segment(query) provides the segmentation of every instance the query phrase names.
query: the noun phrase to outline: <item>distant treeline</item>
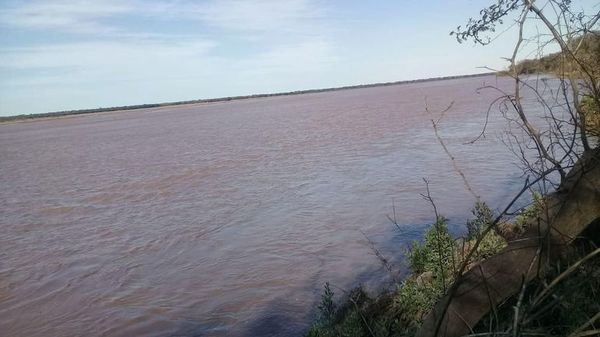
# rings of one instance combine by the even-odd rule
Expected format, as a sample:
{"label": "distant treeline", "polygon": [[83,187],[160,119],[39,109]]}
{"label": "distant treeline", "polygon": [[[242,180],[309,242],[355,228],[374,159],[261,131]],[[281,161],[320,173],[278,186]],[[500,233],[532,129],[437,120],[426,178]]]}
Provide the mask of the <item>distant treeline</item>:
{"label": "distant treeline", "polygon": [[[572,75],[576,76],[581,75],[576,73],[573,69],[579,69],[573,64],[571,55],[565,55],[561,52],[556,52],[539,58],[523,60],[515,65],[519,74],[536,74],[540,73],[549,74],[554,74],[560,77],[563,75]],[[573,39],[569,42],[571,50],[576,50],[576,55],[577,59],[585,64],[595,77],[600,76],[600,32],[594,31]],[[513,71],[512,67],[509,71]]]}
{"label": "distant treeline", "polygon": [[173,102],[124,106],[101,108],[63,111],[33,114],[24,114],[12,116],[0,117],[0,122],[24,120],[43,118],[104,112],[154,108],[190,104],[205,103],[222,102],[245,99],[304,94],[353,89],[367,88],[372,87],[397,85],[423,82],[485,76],[496,74],[492,72],[475,74],[441,77],[401,81],[349,86],[329,88],[304,90],[266,94],[260,94],[204,99]]}
{"label": "distant treeline", "polygon": [[[600,103],[598,100],[593,88],[588,85],[593,82],[600,83],[600,31],[593,31],[577,37],[568,42],[569,49],[573,51],[574,56],[570,53],[557,52],[535,59],[528,59],[521,61],[515,65],[518,74],[550,74],[559,78],[584,79],[588,84],[584,86],[580,93],[578,112],[584,116],[586,128],[589,134],[600,137]],[[511,67],[508,72],[514,74],[515,69]]]}

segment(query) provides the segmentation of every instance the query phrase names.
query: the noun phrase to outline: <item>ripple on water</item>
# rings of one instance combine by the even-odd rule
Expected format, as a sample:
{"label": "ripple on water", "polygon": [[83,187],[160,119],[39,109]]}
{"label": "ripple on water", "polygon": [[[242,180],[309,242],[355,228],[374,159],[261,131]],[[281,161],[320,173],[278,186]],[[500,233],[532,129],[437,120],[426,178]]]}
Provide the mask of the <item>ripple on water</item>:
{"label": "ripple on water", "polygon": [[[479,134],[478,120],[483,121],[488,104],[496,95],[488,91],[470,99],[484,82],[504,83],[502,78],[484,77],[206,104],[191,105],[0,125],[0,248],[0,332],[12,336],[54,336],[297,335],[311,321],[314,305],[326,280],[340,287],[350,287],[357,281],[377,283],[386,278],[361,231],[392,256],[400,256],[404,244],[419,236],[432,217],[430,205],[422,201],[423,179],[427,177],[441,212],[459,224],[473,202],[435,139],[422,102],[426,94],[432,109],[457,102],[446,114],[440,129],[452,152],[478,192],[485,195],[492,207],[503,203],[519,186],[511,155],[494,134],[503,131],[504,120],[492,115],[487,128],[491,136],[472,146],[460,145]],[[392,201],[402,228],[391,226],[387,217],[392,211]]]}

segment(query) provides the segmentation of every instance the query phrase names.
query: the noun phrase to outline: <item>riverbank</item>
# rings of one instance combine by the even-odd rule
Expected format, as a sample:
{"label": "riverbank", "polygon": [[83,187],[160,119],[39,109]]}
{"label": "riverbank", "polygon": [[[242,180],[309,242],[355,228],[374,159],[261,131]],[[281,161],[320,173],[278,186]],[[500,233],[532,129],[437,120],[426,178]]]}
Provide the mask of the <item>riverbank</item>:
{"label": "riverbank", "polygon": [[33,114],[23,114],[11,116],[0,116],[0,123],[28,120],[88,114],[134,110],[154,108],[171,107],[182,105],[225,102],[229,101],[259,98],[296,95],[357,89],[407,84],[426,82],[466,78],[487,76],[495,74],[493,71],[484,73],[461,75],[430,78],[390,82],[385,82],[369,84],[317,89],[313,89],[266,94],[260,94],[225,97],[174,102],[170,102],[111,107],[106,108],[88,109],[62,111]]}
{"label": "riverbank", "polygon": [[[435,336],[433,324],[437,321],[435,313],[446,301],[463,302],[467,307],[449,305],[450,317],[458,316],[459,325],[468,324],[467,332],[457,333],[457,320],[445,320],[443,336],[492,336],[515,335],[519,336],[538,335],[584,336],[597,335],[600,330],[588,330],[600,316],[600,258],[600,227],[599,218],[585,227],[581,235],[567,249],[561,248],[562,253],[547,261],[548,265],[538,268],[546,258],[545,253],[535,252],[533,260],[525,259],[524,265],[534,266],[532,275],[537,274],[537,278],[528,283],[523,279],[518,285],[519,291],[499,301],[498,295],[507,291],[495,280],[505,278],[519,278],[520,268],[514,260],[523,254],[512,250],[519,240],[526,238],[547,208],[546,202],[555,196],[544,197],[534,194],[533,203],[510,222],[503,221],[486,235],[485,228],[491,227],[495,214],[483,203],[477,203],[472,211],[474,218],[466,222],[465,238],[451,238],[445,220],[441,216],[426,233],[423,242],[415,242],[406,256],[413,273],[403,281],[377,296],[371,296],[360,287],[347,291],[341,290],[342,294],[337,304],[333,298],[339,289],[326,283],[319,305],[319,320],[305,333],[306,337],[361,336]],[[476,299],[479,290],[468,285],[470,274],[488,275],[489,280],[484,280],[489,308],[481,307]],[[460,279],[459,288],[469,288],[456,291],[458,300],[452,298],[454,283]],[[509,273],[502,272],[503,260],[509,261],[513,268]],[[500,265],[500,275],[489,271],[490,266]],[[382,256],[382,265],[387,262]],[[469,326],[468,319],[475,323]],[[473,321],[478,314],[481,318]]]}
{"label": "riverbank", "polygon": [[[456,274],[461,264],[465,263],[470,270],[478,263],[498,253],[507,246],[507,242],[523,230],[524,223],[538,208],[536,201],[517,217],[513,223],[503,223],[500,230],[483,236],[484,230],[493,222],[494,212],[484,203],[478,201],[472,211],[473,218],[465,222],[464,237],[453,238],[448,230],[447,218],[440,216],[426,232],[422,241],[413,241],[411,248],[405,253],[411,273],[408,277],[377,296],[370,295],[359,286],[349,291],[342,291],[341,302],[336,304],[333,300],[335,294],[339,289],[327,283],[319,305],[319,319],[306,333],[307,337],[352,336],[414,336],[427,315],[444,295],[456,278]],[[471,257],[469,253],[479,238],[482,242]],[[388,260],[379,254],[381,264],[386,266]]]}

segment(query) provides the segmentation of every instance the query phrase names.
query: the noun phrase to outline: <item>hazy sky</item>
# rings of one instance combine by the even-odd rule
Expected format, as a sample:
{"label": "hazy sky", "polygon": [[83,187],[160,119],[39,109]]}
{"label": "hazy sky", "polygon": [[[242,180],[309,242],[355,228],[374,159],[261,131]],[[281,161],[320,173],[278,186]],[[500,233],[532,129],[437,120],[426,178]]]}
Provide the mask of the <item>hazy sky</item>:
{"label": "hazy sky", "polygon": [[482,72],[479,66],[502,68],[506,65],[501,57],[510,55],[514,34],[501,34],[492,46],[482,47],[469,43],[459,44],[447,33],[494,0],[412,1],[224,0],[189,1],[185,0],[39,0],[0,0],[0,115],[7,115],[161,102],[328,87]]}

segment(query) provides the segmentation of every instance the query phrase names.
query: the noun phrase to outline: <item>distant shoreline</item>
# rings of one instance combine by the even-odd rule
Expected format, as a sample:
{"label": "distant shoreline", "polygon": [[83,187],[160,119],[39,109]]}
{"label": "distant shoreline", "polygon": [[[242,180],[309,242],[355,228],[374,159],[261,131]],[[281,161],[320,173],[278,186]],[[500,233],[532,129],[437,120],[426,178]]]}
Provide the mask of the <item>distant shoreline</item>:
{"label": "distant shoreline", "polygon": [[483,73],[440,77],[410,80],[391,82],[386,82],[329,88],[313,89],[285,92],[266,94],[260,94],[225,97],[206,99],[202,99],[183,101],[146,104],[113,107],[90,109],[85,109],[53,112],[32,114],[25,114],[10,116],[0,116],[0,123],[31,120],[65,116],[100,113],[105,112],[122,111],[164,107],[193,104],[223,102],[246,99],[307,94],[344,90],[396,85],[435,81],[487,76],[497,74],[496,72]]}

